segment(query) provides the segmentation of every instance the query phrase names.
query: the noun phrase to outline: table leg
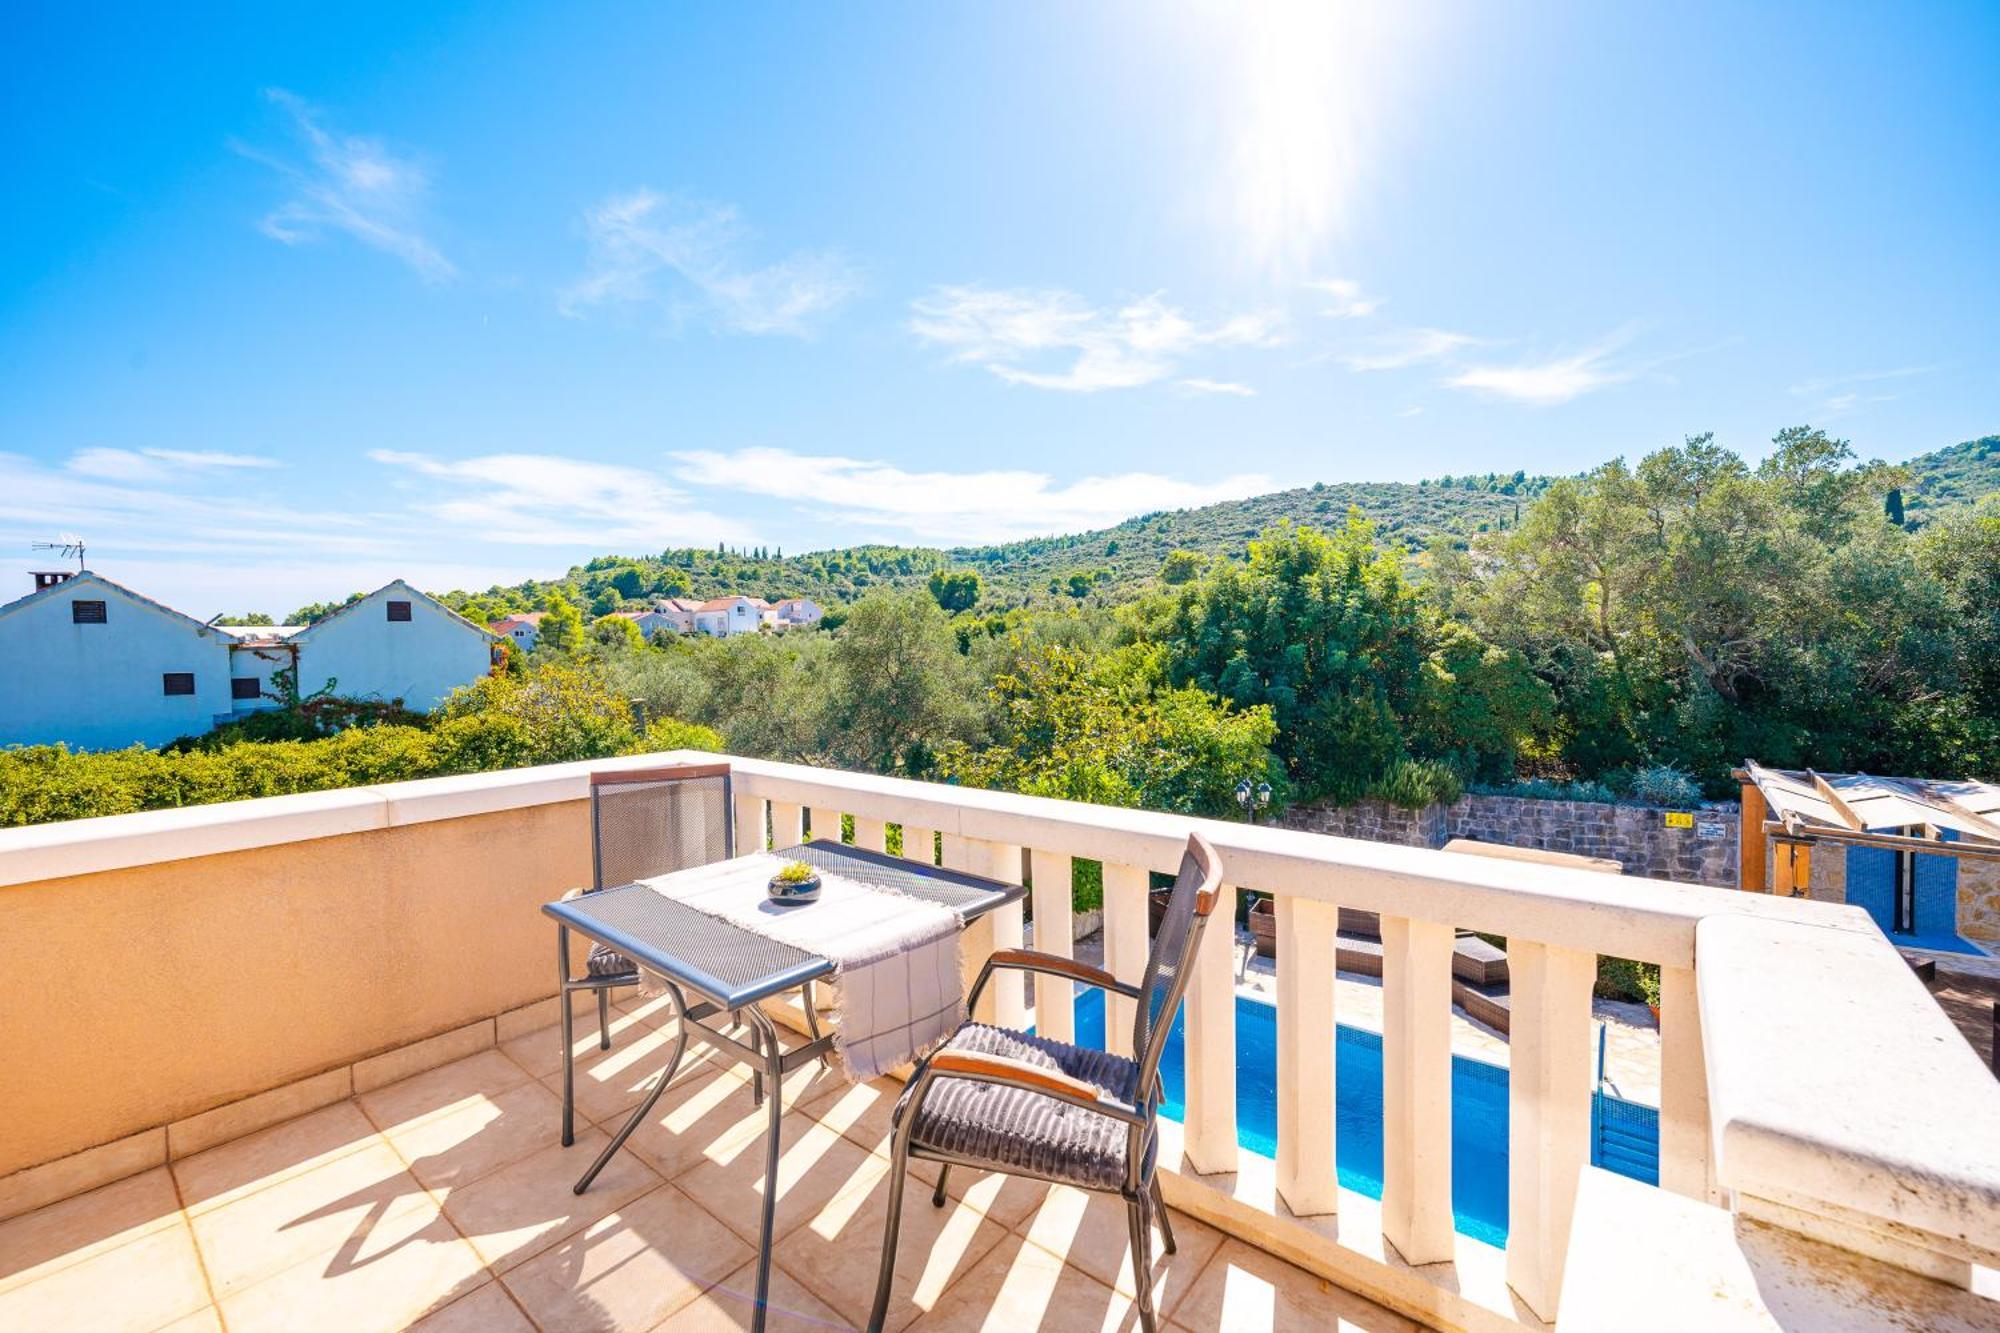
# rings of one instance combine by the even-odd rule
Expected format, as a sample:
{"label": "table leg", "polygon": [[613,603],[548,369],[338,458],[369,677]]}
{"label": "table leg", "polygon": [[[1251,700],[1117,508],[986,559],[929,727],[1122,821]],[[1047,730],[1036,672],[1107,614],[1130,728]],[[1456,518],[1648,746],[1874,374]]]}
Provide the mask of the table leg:
{"label": "table leg", "polygon": [[574,1115],[573,1020],[570,1000],[569,971],[570,959],[569,928],[559,923],[557,929],[559,1022],[562,1047],[562,1069],[563,1077],[561,1139],[562,1146],[571,1146],[574,1141],[573,1121]]}
{"label": "table leg", "polygon": [[752,1333],[762,1333],[766,1322],[778,1186],[781,1134],[783,1065],[781,1044],[770,1019],[759,1008],[746,1010],[752,1024],[760,1033],[766,1069],[770,1082],[766,1164]]}
{"label": "table leg", "polygon": [[581,1195],[622,1146],[638,1125],[644,1122],[672,1080],[686,1049],[688,1036],[687,1006],[677,986],[667,986],[667,993],[677,1009],[677,1035],[673,1054],[654,1087],[637,1107],[573,1188],[575,1194]]}

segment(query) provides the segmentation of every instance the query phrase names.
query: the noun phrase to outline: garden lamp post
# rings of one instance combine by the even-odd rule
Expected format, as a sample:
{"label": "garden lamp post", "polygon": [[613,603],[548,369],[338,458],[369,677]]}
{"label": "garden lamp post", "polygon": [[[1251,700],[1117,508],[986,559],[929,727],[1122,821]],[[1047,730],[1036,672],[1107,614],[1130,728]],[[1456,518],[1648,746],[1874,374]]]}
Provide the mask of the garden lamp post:
{"label": "garden lamp post", "polygon": [[1258,810],[1268,808],[1273,791],[1267,781],[1254,783],[1247,777],[1238,782],[1235,792],[1236,801],[1244,810],[1247,821],[1254,824]]}

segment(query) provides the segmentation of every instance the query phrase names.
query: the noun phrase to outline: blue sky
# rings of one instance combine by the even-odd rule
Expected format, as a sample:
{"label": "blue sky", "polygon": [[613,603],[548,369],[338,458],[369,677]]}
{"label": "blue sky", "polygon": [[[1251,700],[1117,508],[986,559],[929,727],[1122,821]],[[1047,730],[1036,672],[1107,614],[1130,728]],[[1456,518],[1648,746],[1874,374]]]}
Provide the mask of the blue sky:
{"label": "blue sky", "polygon": [[1753,456],[1779,427],[1811,421],[1893,460],[2000,428],[2000,9],[1992,5],[1104,5],[292,7],[9,10],[0,47],[0,192],[10,203],[0,258],[0,577],[16,582],[33,538],[80,531],[98,569],[197,612],[286,609],[402,575],[440,589],[551,574],[593,554],[722,541],[800,549],[870,540],[952,544],[1095,526],[1130,514],[1319,480],[1392,480],[1484,470],[1571,471],[1706,430]]}

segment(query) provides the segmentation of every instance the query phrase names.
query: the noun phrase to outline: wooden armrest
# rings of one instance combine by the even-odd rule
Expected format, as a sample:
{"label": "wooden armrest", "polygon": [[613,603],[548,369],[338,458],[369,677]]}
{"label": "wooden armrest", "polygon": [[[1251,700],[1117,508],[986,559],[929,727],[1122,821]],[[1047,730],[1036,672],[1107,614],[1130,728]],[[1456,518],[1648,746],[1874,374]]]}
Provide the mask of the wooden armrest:
{"label": "wooden armrest", "polygon": [[1109,971],[1085,962],[1049,953],[1022,948],[997,950],[990,956],[989,967],[1013,967],[1063,976],[1071,980],[1128,995],[1136,994],[1136,988],[1120,981]]}
{"label": "wooden armrest", "polygon": [[938,1075],[968,1075],[1035,1089],[1066,1098],[1094,1102],[1100,1099],[1100,1090],[1095,1086],[1052,1069],[1005,1057],[944,1049],[931,1058],[930,1067]]}

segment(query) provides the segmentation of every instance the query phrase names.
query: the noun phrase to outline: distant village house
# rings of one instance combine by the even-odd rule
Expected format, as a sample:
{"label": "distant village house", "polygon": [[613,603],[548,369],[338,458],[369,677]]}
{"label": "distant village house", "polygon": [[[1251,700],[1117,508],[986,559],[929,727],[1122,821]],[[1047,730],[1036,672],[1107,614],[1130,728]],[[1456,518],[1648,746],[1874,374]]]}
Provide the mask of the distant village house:
{"label": "distant village house", "polygon": [[291,671],[302,696],[330,687],[342,697],[400,701],[410,709],[427,712],[454,689],[477,680],[491,669],[493,635],[399,579],[308,626],[222,626],[205,623],[91,571],[83,571],[61,579],[38,575],[33,593],[0,608],[0,745],[63,743],[87,750],[161,744],[279,704],[277,672]]}

